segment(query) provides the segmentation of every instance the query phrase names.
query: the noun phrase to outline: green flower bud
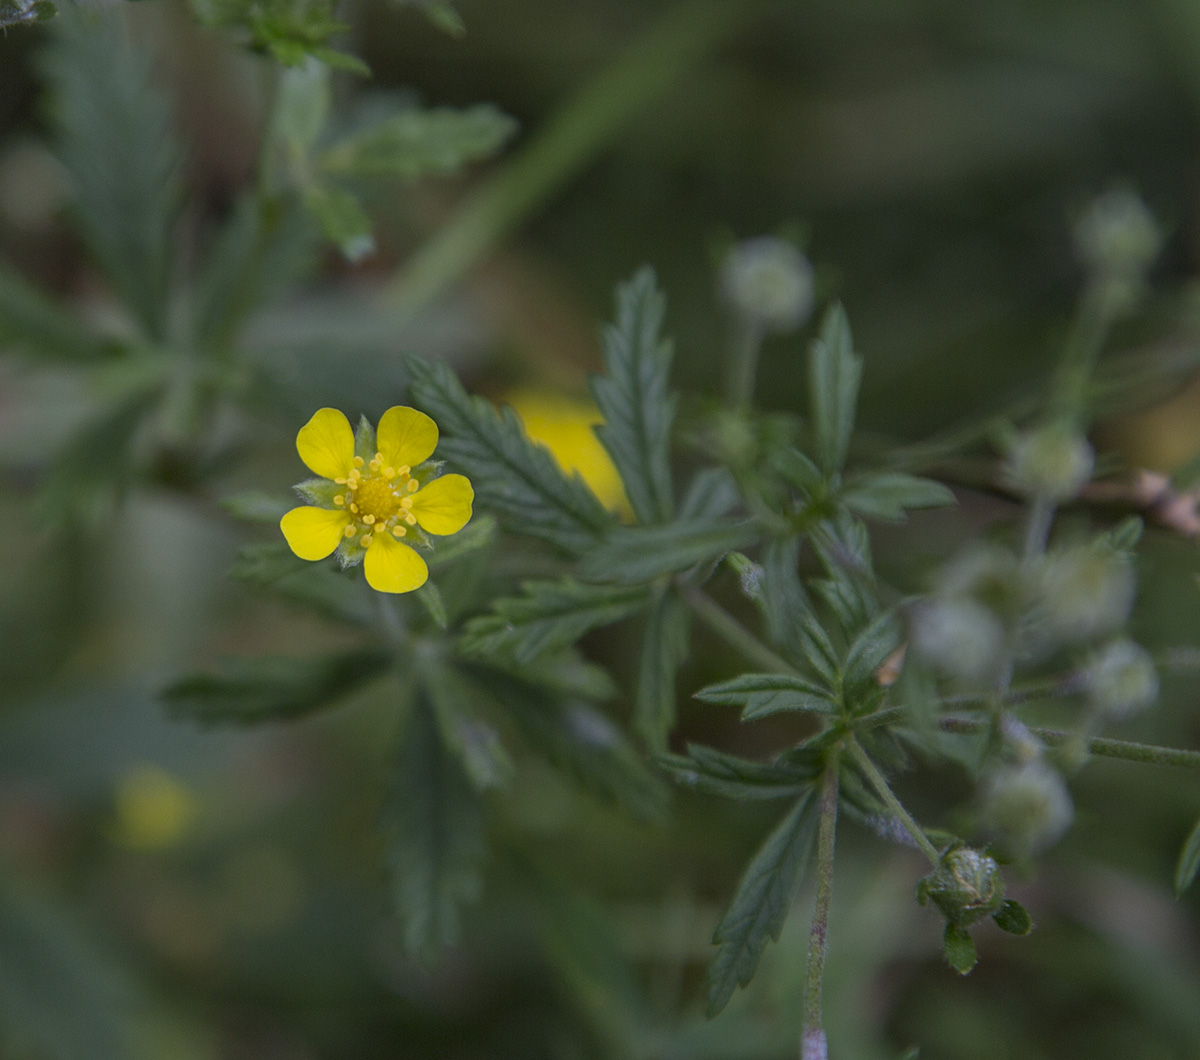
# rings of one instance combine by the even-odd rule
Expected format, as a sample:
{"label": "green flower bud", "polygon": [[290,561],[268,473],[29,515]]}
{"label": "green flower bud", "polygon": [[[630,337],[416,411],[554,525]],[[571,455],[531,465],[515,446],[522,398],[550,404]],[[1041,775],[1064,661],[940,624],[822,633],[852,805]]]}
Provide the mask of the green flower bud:
{"label": "green flower bud", "polygon": [[1000,661],[1005,639],[1005,630],[1000,620],[991,610],[974,600],[966,597],[934,598],[921,606],[913,614],[912,639],[917,652],[934,667],[947,675],[974,682],[990,679],[995,673]]}
{"label": "green flower bud", "polygon": [[955,844],[946,851],[935,871],[920,881],[917,892],[919,902],[923,905],[932,902],[952,925],[963,928],[996,912],[1004,901],[1005,885],[997,863],[993,858],[974,848],[961,844]]}
{"label": "green flower bud", "polygon": [[785,333],[795,331],[808,319],[814,304],[813,269],[806,257],[790,243],[771,235],[740,242],[728,254],[721,268],[719,281],[721,293],[735,311],[753,325],[768,332]]}
{"label": "green flower bud", "polygon": [[1064,640],[1081,640],[1117,628],[1125,622],[1131,609],[1135,592],[1135,579],[1128,558],[1103,546],[1080,545],[1054,551],[1047,555],[1039,571],[1035,589],[1039,616],[1052,636]]}
{"label": "green flower bud", "polygon": [[1010,445],[1005,473],[1015,488],[1028,496],[1056,502],[1069,500],[1077,496],[1090,479],[1094,465],[1094,452],[1086,438],[1066,425],[1054,423],[1042,426],[1017,436]]}
{"label": "green flower bud", "polygon": [[1111,718],[1120,718],[1141,710],[1151,705],[1157,697],[1159,686],[1158,676],[1149,653],[1139,645],[1129,640],[1121,639],[1110,643],[1097,654],[1088,669],[1089,687],[1089,699],[1097,711]]}
{"label": "green flower bud", "polygon": [[1011,550],[993,546],[977,546],[967,550],[946,564],[938,574],[937,587],[940,595],[946,598],[971,597],[998,615],[1015,617],[1023,605],[1025,596],[1023,589],[1020,560]]}
{"label": "green flower bud", "polygon": [[1019,852],[1033,854],[1054,844],[1068,828],[1073,818],[1073,804],[1062,777],[1041,759],[999,768],[983,782],[981,815],[986,825],[998,832]]}
{"label": "green flower bud", "polygon": [[1078,253],[1084,263],[1093,273],[1140,278],[1159,254],[1162,244],[1162,234],[1153,216],[1141,198],[1129,188],[1115,188],[1095,198],[1075,227],[1075,240]]}

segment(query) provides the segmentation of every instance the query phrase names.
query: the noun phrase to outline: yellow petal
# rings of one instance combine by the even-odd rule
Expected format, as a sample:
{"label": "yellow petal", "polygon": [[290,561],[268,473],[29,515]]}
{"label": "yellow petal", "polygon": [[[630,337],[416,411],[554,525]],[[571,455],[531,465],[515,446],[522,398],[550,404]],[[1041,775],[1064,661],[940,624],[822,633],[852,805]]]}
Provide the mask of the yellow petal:
{"label": "yellow petal", "polygon": [[411,510],[421,527],[429,533],[437,535],[449,535],[457,532],[468,522],[472,515],[473,489],[469,480],[463,475],[449,474],[434,480],[413,494]]}
{"label": "yellow petal", "polygon": [[398,541],[388,533],[374,535],[368,547],[364,563],[364,572],[369,586],[377,591],[391,593],[402,593],[415,590],[425,583],[428,577],[428,568],[422,557],[410,547]]}
{"label": "yellow petal", "polygon": [[322,560],[335,550],[342,538],[344,529],[351,521],[349,514],[343,511],[306,506],[293,509],[282,517],[280,526],[289,546],[296,555],[305,560]]}
{"label": "yellow petal", "polygon": [[396,406],[387,410],[380,419],[377,432],[378,451],[383,455],[386,465],[397,468],[406,465],[414,467],[428,459],[434,452],[438,439],[438,428],[430,417],[415,409],[403,406]]}
{"label": "yellow petal", "polygon": [[297,449],[302,460],[315,474],[328,479],[345,478],[353,467],[354,451],[354,441],[353,432],[345,415],[337,409],[323,408],[318,410],[300,431],[297,438]]}

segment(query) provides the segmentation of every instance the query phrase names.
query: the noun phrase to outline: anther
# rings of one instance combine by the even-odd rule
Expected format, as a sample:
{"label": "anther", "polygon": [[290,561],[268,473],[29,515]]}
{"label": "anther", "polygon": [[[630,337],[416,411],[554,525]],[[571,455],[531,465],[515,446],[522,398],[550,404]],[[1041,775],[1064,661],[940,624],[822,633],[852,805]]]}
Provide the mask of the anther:
{"label": "anther", "polygon": [[340,478],[335,478],[334,482],[339,485],[343,485],[347,483],[347,478],[343,477],[338,477]]}
{"label": "anther", "polygon": [[354,536],[356,532],[355,526],[351,525],[345,526],[344,533],[345,538],[349,538]]}
{"label": "anther", "polygon": [[406,536],[407,531],[405,527],[401,526],[397,526],[392,529],[392,533],[397,537],[402,537]]}
{"label": "anther", "polygon": [[350,508],[351,512],[358,513],[359,509],[357,504],[351,503]]}
{"label": "anther", "polygon": [[406,510],[411,509],[413,502],[412,497],[403,497],[399,502],[401,507]]}
{"label": "anther", "polygon": [[396,477],[396,471],[393,467],[388,467],[384,469],[384,476],[389,479],[392,479]]}
{"label": "anther", "polygon": [[419,488],[419,482],[415,479],[410,479],[407,484],[407,487],[410,492],[416,492]]}
{"label": "anther", "polygon": [[364,458],[360,456],[355,456],[353,461],[356,467],[360,468],[364,466],[365,462]]}
{"label": "anther", "polygon": [[376,522],[376,518],[373,514],[368,514],[363,516],[363,522],[368,525],[372,525]]}
{"label": "anther", "polygon": [[403,465],[398,469],[397,474],[400,476],[405,477],[409,476],[412,468],[408,465]]}
{"label": "anther", "polygon": [[333,502],[336,506],[343,506],[345,502],[345,496],[342,494],[334,495]]}
{"label": "anther", "polygon": [[416,525],[416,517],[409,512],[405,517],[406,522],[411,526]]}
{"label": "anther", "polygon": [[371,544],[372,538],[372,534],[364,534],[360,539],[360,543],[363,547],[367,547]]}

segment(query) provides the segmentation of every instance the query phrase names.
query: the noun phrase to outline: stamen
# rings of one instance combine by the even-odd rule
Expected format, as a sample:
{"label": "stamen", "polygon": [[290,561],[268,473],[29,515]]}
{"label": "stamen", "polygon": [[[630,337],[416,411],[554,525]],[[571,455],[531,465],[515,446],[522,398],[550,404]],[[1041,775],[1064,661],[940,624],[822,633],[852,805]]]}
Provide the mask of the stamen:
{"label": "stamen", "polygon": [[344,529],[344,536],[347,538],[353,537],[356,533],[356,529],[354,525],[347,525]]}
{"label": "stamen", "polygon": [[339,477],[334,479],[335,484],[342,485],[347,484],[347,478],[343,477]]}
{"label": "stamen", "polygon": [[350,506],[350,511],[354,513],[358,513],[359,509],[357,504],[351,503]]}
{"label": "stamen", "polygon": [[416,517],[409,512],[405,517],[406,522],[411,526],[416,525]]}
{"label": "stamen", "polygon": [[399,502],[401,507],[406,510],[411,509],[414,500],[410,497],[403,497]]}
{"label": "stamen", "polygon": [[369,526],[374,524],[376,520],[375,516],[371,514],[363,515],[363,522]]}
{"label": "stamen", "polygon": [[390,467],[384,468],[384,476],[390,480],[396,477],[396,469]]}
{"label": "stamen", "polygon": [[364,467],[365,462],[364,458],[360,456],[355,456],[353,461],[355,466],[358,468]]}
{"label": "stamen", "polygon": [[392,533],[397,537],[402,537],[406,536],[407,531],[405,527],[401,526],[397,526],[392,529]]}
{"label": "stamen", "polygon": [[345,496],[342,494],[334,495],[333,502],[336,506],[343,506],[345,502]]}
{"label": "stamen", "polygon": [[420,487],[419,482],[415,479],[410,479],[407,484],[407,487],[410,492],[416,492]]}
{"label": "stamen", "polygon": [[360,544],[364,547],[369,547],[372,541],[372,534],[364,534],[360,539]]}
{"label": "stamen", "polygon": [[409,477],[412,468],[408,465],[403,465],[398,469],[397,474],[403,477]]}

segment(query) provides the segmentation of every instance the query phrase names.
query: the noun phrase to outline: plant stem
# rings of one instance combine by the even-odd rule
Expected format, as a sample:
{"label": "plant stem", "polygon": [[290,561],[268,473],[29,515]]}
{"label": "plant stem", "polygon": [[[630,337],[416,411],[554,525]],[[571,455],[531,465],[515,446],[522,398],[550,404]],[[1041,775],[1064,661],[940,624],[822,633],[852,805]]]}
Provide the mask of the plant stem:
{"label": "plant stem", "polygon": [[1056,511],[1056,506],[1054,502],[1042,497],[1036,497],[1030,507],[1022,557],[1022,566],[1028,571],[1045,552]]}
{"label": "plant stem", "polygon": [[380,617],[385,636],[389,644],[394,648],[398,649],[404,645],[407,635],[405,623],[397,612],[394,598],[389,594],[375,592]]}
{"label": "plant stem", "polygon": [[[1092,755],[1148,764],[1200,769],[1200,751],[1159,746],[1101,737],[1094,737],[1086,741],[1086,748]],[[938,722],[940,728],[947,732],[959,734],[972,734],[987,726],[988,722],[976,719],[952,717],[942,717]],[[1056,746],[1079,738],[1079,734],[1030,726],[1029,731],[1048,745]]]}
{"label": "plant stem", "polygon": [[798,669],[771,649],[722,607],[694,586],[681,589],[682,598],[704,624],[749,660],[771,672],[799,674]]}
{"label": "plant stem", "polygon": [[817,856],[817,895],[811,927],[803,1012],[803,1025],[800,1054],[801,1060],[828,1060],[828,1048],[822,1020],[822,999],[823,979],[827,950],[828,916],[831,902],[838,803],[838,765],[836,751],[826,765],[822,780]]}
{"label": "plant stem", "polygon": [[733,345],[725,397],[727,406],[734,411],[744,413],[752,407],[759,358],[764,337],[762,325],[741,319],[738,323]]}
{"label": "plant stem", "polygon": [[921,850],[935,867],[941,862],[941,854],[896,796],[875,764],[858,742],[851,737],[848,746],[853,759],[879,797]]}

